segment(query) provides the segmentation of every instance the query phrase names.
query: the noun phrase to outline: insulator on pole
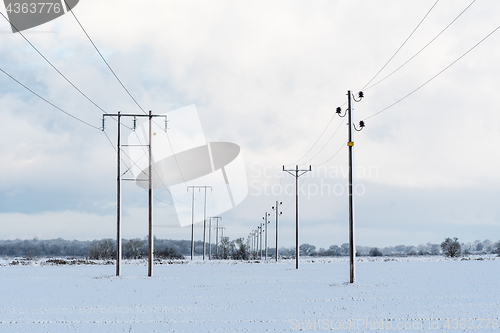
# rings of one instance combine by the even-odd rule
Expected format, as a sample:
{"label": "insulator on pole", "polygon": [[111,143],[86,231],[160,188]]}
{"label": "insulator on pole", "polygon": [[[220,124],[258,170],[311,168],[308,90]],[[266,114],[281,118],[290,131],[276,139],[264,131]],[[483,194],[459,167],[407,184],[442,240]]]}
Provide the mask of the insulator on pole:
{"label": "insulator on pole", "polygon": [[135,131],[137,127],[137,120],[136,116],[134,116],[133,121],[133,131]]}
{"label": "insulator on pole", "polygon": [[168,126],[168,121],[166,116],[164,119],[164,131],[167,132]]}
{"label": "insulator on pole", "polygon": [[101,130],[104,131],[105,129],[105,117],[103,114],[102,122],[102,126]]}

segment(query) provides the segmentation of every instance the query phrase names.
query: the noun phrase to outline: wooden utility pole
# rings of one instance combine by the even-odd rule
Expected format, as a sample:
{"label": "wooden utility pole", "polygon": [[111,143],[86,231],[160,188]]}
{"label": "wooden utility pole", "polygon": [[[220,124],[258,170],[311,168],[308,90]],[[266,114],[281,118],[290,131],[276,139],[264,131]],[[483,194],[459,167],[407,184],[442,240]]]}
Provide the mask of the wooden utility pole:
{"label": "wooden utility pole", "polygon": [[[358,130],[355,126],[352,121],[352,107],[351,98],[353,98],[355,102],[359,102],[364,96],[363,92],[359,92],[358,96],[359,100],[352,96],[350,89],[347,93],[348,97],[348,108],[346,111],[348,118],[348,150],[349,178],[349,242],[350,272],[350,283],[355,283],[355,265],[356,257],[355,238],[354,227],[353,204],[353,149],[354,143],[352,137],[352,128],[358,131],[361,131],[365,125],[363,120],[359,122],[360,129]],[[341,116],[341,109],[342,108],[338,107],[336,112],[339,116],[343,117],[346,115]]]}
{"label": "wooden utility pole", "polygon": [[278,221],[279,215],[283,214],[281,213],[283,212],[279,212],[279,206],[283,203],[281,202],[276,201],[276,205],[271,208],[276,211],[276,220],[275,218],[276,224],[276,263],[278,260]]}
{"label": "wooden utility pole", "polygon": [[[300,268],[299,267],[299,231],[298,204],[299,200],[298,189],[298,178],[308,172],[312,171],[311,166],[310,166],[308,170],[299,170],[298,165],[296,165],[296,169],[294,171],[293,169],[289,170],[285,170],[285,168],[283,165],[283,171],[288,173],[295,177],[296,179],[296,269]],[[298,173],[301,172],[300,174]]]}
{"label": "wooden utility pole", "polygon": [[267,260],[268,248],[268,228],[267,224],[271,222],[267,220],[267,217],[271,215],[266,212],[265,211],[265,216],[263,217],[264,221],[265,229],[265,260]]}
{"label": "wooden utility pole", "polygon": [[217,223],[216,221],[216,227],[214,228],[216,231],[216,256],[218,256],[218,242],[219,236],[218,238],[219,223],[219,219],[222,219],[222,217],[211,217],[215,219],[216,219]]}
{"label": "wooden utility pole", "polygon": [[[122,112],[118,111],[117,120],[118,125],[117,142],[117,203],[117,247],[116,272],[116,276],[121,276],[121,259],[122,255],[121,228],[121,167],[121,113]],[[104,125],[103,128],[104,131]]]}
{"label": "wooden utility pole", "polygon": [[211,260],[211,223],[212,217],[209,217],[209,229],[208,227],[209,233],[209,260]]}
{"label": "wooden utility pole", "polygon": [[153,270],[153,250],[154,246],[153,241],[153,212],[152,201],[153,197],[152,186],[153,188],[152,179],[152,112],[150,109],[149,114],[149,164],[148,169],[149,191],[148,189],[149,195],[149,245],[148,268],[148,276],[152,278]]}

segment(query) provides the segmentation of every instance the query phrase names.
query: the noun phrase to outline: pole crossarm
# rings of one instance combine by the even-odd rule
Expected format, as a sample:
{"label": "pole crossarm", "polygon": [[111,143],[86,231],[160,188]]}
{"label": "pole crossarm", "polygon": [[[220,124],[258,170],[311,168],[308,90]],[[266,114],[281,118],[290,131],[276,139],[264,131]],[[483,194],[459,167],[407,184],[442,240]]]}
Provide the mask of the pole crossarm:
{"label": "pole crossarm", "polygon": [[114,114],[106,113],[108,114],[103,114],[103,117],[109,116],[116,117],[120,116],[123,117],[162,117],[167,118],[167,115],[158,115],[150,114],[152,115],[146,114],[121,114],[123,113]]}

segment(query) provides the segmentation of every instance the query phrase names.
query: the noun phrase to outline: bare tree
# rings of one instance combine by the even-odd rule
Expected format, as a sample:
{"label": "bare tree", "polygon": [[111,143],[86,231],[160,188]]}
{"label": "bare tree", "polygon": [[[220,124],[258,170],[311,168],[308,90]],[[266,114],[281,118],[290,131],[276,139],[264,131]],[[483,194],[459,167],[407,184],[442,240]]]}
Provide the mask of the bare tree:
{"label": "bare tree", "polygon": [[381,251],[376,247],[372,248],[369,252],[369,256],[374,256],[372,257],[381,256],[383,255]]}
{"label": "bare tree", "polygon": [[459,257],[461,254],[461,247],[457,237],[452,238],[454,239],[448,238],[446,238],[444,242],[441,243],[441,247],[445,256],[450,257]]}

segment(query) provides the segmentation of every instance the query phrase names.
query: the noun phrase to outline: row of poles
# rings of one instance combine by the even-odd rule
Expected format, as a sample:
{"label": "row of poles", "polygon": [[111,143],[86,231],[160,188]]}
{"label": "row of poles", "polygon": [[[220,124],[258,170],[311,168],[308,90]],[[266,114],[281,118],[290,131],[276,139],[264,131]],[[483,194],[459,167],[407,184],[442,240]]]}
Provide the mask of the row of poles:
{"label": "row of poles", "polygon": [[[153,115],[151,109],[148,114],[122,114],[119,112],[116,114],[107,114],[103,115],[103,126],[102,130],[104,131],[104,120],[106,116],[117,117],[118,131],[117,156],[117,246],[116,275],[120,277],[121,271],[122,243],[121,232],[121,184],[122,178],[120,166],[121,164],[121,151],[122,147],[120,130],[121,126],[121,117],[134,117],[134,130],[137,117],[147,117],[149,121],[149,141],[147,145],[138,145],[148,148],[149,164],[148,168],[147,179],[122,179],[128,180],[148,182],[149,229],[148,252],[148,276],[152,278],[153,270],[153,207],[152,200],[153,196],[152,175],[152,117],[164,117],[166,122],[166,115]],[[348,116],[348,141],[347,143],[349,151],[348,157],[349,165],[349,240],[350,248],[349,252],[350,256],[350,283],[355,283],[355,249],[354,226],[352,185],[353,179],[353,172],[352,159],[354,143],[352,137],[352,127],[357,131],[361,131],[365,125],[363,121],[359,121],[359,130],[352,122],[352,110],[351,99],[358,103],[364,96],[363,92],[359,92],[357,98],[348,91],[348,107],[343,115],[340,107],[336,108],[336,113],[341,117]],[[295,169],[286,170],[283,165],[283,171],[288,173],[296,178],[296,270],[299,266],[299,228],[298,209],[299,205],[298,186],[298,178],[311,170],[311,166],[306,170],[300,170],[297,164]],[[211,186],[189,186],[193,191],[193,212],[191,250],[191,259],[193,258],[194,248],[194,188],[205,189],[204,223],[203,246],[203,259],[205,259],[206,246],[205,242],[206,234],[206,191]],[[267,259],[267,226],[268,222],[267,217],[271,214],[265,213],[264,222],[260,224],[257,230],[259,232],[260,240],[261,258],[262,256],[262,232],[266,230],[266,235],[265,258]],[[278,212],[279,206],[277,201],[275,206],[272,208],[276,210],[276,260],[278,260]],[[211,254],[211,222],[212,218],[210,218],[209,235],[209,257]],[[219,228],[218,224],[220,217],[212,217],[217,219],[217,225],[216,229],[218,233]],[[218,234],[216,238],[217,245],[215,250],[218,251]],[[251,234],[256,235],[254,230]]]}
{"label": "row of poles", "polygon": [[[265,220],[260,223],[258,227],[249,234],[248,239],[250,246],[251,253],[258,255],[260,248],[260,259],[262,260],[263,255],[262,244],[262,234],[265,233],[265,253],[264,257],[266,261],[268,257],[268,224],[272,223],[267,219],[270,215],[267,211],[262,219]],[[279,210],[279,206],[282,205],[282,202],[276,201],[276,205],[271,208],[276,211],[276,216],[275,220],[276,230],[275,232],[276,240],[275,258],[277,262],[279,255],[278,250],[278,223],[279,215],[283,214]]]}
{"label": "row of poles", "polygon": [[192,212],[191,235],[191,260],[193,260],[194,250],[194,235],[195,213],[195,189],[199,190],[204,189],[204,209],[203,232],[203,261],[206,257],[206,240],[207,218],[209,222],[208,230],[209,236],[209,251],[208,258],[211,259],[211,241],[212,219],[216,219],[216,227],[214,227],[216,234],[216,256],[218,253],[219,229],[221,232],[221,237],[224,238],[223,234],[225,227],[219,226],[219,221],[222,217],[206,217],[207,211],[207,189],[213,190],[211,186],[204,185],[198,186],[194,185],[192,186],[188,186],[186,190],[192,189]]}
{"label": "row of poles", "polygon": [[[357,131],[361,131],[365,126],[364,121],[359,121],[359,129],[355,126],[352,120],[352,100],[359,102],[364,96],[363,92],[359,92],[356,98],[349,90],[348,92],[348,107],[342,115],[342,108],[337,107],[336,114],[342,117],[348,116],[348,139],[347,144],[348,148],[349,180],[349,196],[348,200],[349,206],[349,246],[350,268],[350,283],[355,283],[355,255],[356,257],[354,230],[353,188],[353,149],[354,143],[352,135],[352,127]],[[299,177],[312,170],[310,165],[309,169],[301,170],[297,164],[295,169],[286,170],[284,165],[282,170],[295,177],[296,183],[296,239],[295,243],[296,255],[296,269],[299,269],[299,190],[298,181]],[[266,212],[263,218],[264,222],[260,223],[258,227],[250,233],[249,237],[252,245],[252,252],[258,252],[260,248],[260,257],[262,260],[262,233],[265,233],[265,258],[267,261],[267,252],[268,248],[267,243],[267,226],[268,222],[267,218],[270,214]],[[276,215],[276,262],[278,259],[278,202],[276,202]]]}

